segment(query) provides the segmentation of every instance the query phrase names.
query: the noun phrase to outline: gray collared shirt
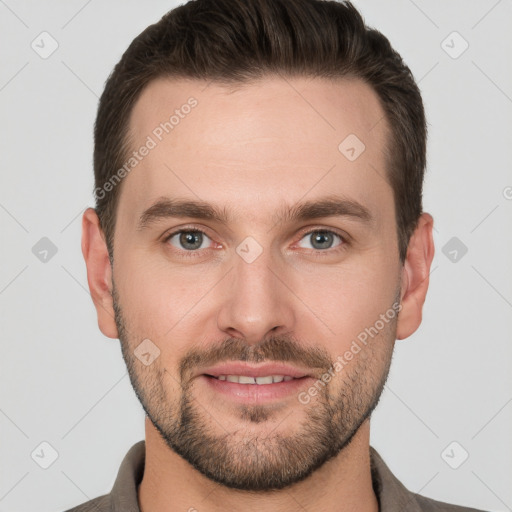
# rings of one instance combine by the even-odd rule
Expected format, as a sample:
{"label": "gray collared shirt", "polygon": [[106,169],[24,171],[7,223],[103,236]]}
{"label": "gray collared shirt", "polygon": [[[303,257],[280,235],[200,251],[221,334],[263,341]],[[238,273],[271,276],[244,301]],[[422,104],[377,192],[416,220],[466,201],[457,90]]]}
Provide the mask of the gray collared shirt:
{"label": "gray collared shirt", "polygon": [[[462,507],[441,502],[410,492],[405,487],[393,474],[373,447],[370,447],[371,467],[373,487],[379,503],[379,512],[483,512],[472,508]],[[65,512],[140,512],[137,496],[137,488],[143,478],[145,457],[145,441],[143,440],[133,445],[123,459],[111,492],[91,500],[71,509]]]}

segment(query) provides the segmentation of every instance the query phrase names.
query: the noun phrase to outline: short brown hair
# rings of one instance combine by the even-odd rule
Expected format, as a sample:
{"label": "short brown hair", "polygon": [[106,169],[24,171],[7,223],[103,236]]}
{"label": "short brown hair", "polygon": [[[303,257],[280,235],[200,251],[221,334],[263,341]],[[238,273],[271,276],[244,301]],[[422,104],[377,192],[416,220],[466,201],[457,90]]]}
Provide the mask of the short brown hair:
{"label": "short brown hair", "polygon": [[404,263],[410,237],[422,212],[422,190],[426,156],[427,127],[421,94],[411,72],[385,36],[376,30],[366,26],[362,17],[352,3],[321,0],[193,0],[170,11],[134,39],[108,78],[99,104],[94,133],[94,162],[96,209],[105,236],[111,259],[117,206],[121,185],[106,187],[129,156],[129,120],[134,104],[150,81],[162,77],[212,80],[221,84],[242,84],[277,73],[286,76],[305,76],[335,79],[345,77],[358,78],[370,85],[379,97],[392,135],[386,147],[386,171],[394,196],[400,260]]}

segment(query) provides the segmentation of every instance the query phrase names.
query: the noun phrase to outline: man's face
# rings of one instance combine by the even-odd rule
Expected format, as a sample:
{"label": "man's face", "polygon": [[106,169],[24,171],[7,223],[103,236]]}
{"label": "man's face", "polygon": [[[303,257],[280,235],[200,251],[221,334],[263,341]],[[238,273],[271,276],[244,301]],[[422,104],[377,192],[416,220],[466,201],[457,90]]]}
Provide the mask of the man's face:
{"label": "man's face", "polygon": [[[270,78],[230,91],[211,82],[156,80],[146,87],[131,115],[132,147],[135,151],[152,138],[156,144],[123,181],[118,208],[114,244],[113,275],[116,323],[131,380],[146,413],[167,444],[206,476],[229,487],[250,490],[279,489],[303,479],[344,448],[377,403],[386,379],[396,334],[396,315],[389,314],[400,300],[400,267],[392,189],[385,179],[386,120],[375,93],[362,82]],[[171,217],[170,201],[208,203],[226,218],[205,218],[194,211]],[[322,208],[299,209],[299,205],[331,199],[339,206],[351,201],[343,216]],[[155,345],[161,351],[150,365],[143,364],[134,352],[144,339],[151,355]],[[227,374],[247,376],[287,376],[250,384],[218,376]],[[179,120],[168,134],[156,128],[179,109]],[[198,102],[193,108],[180,109],[192,97]],[[330,371],[328,382],[317,380]]]}

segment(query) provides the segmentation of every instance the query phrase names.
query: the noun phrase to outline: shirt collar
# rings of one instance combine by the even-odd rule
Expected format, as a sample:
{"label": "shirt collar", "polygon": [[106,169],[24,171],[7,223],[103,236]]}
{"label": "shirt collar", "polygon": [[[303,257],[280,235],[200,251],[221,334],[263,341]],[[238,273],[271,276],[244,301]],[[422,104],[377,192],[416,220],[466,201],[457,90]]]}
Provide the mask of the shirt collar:
{"label": "shirt collar", "polygon": [[127,453],[124,458],[119,469],[118,474],[111,492],[111,508],[112,512],[140,512],[137,495],[138,485],[141,483],[144,471],[145,461],[145,441],[141,440],[132,446]]}
{"label": "shirt collar", "polygon": [[[112,512],[140,512],[138,504],[137,490],[143,476],[145,461],[145,441],[143,440],[133,445],[126,454],[122,462],[116,479],[110,495]],[[373,487],[379,503],[379,512],[390,512],[398,510],[402,512],[422,512],[414,494],[407,490],[405,486],[396,478],[375,449],[370,446],[370,456]]]}
{"label": "shirt collar", "polygon": [[409,491],[397,478],[392,472],[375,449],[370,446],[370,455],[372,479],[374,491],[379,502],[379,512],[389,512],[399,510],[402,512],[421,512],[421,508],[416,499],[415,494]]}

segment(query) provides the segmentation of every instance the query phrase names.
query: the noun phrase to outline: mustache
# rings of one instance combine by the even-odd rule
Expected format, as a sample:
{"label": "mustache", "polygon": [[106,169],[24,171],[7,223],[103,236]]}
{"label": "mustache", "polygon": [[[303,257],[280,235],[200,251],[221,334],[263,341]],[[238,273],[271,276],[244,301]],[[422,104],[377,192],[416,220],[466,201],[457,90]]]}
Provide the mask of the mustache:
{"label": "mustache", "polygon": [[329,355],[327,351],[319,347],[306,347],[290,336],[272,336],[257,344],[248,344],[241,338],[229,338],[206,349],[195,349],[190,351],[182,359],[179,366],[180,375],[182,383],[192,371],[198,367],[211,366],[223,362],[240,361],[252,363],[260,363],[265,361],[282,362],[291,362],[306,368],[328,370],[334,362]]}

